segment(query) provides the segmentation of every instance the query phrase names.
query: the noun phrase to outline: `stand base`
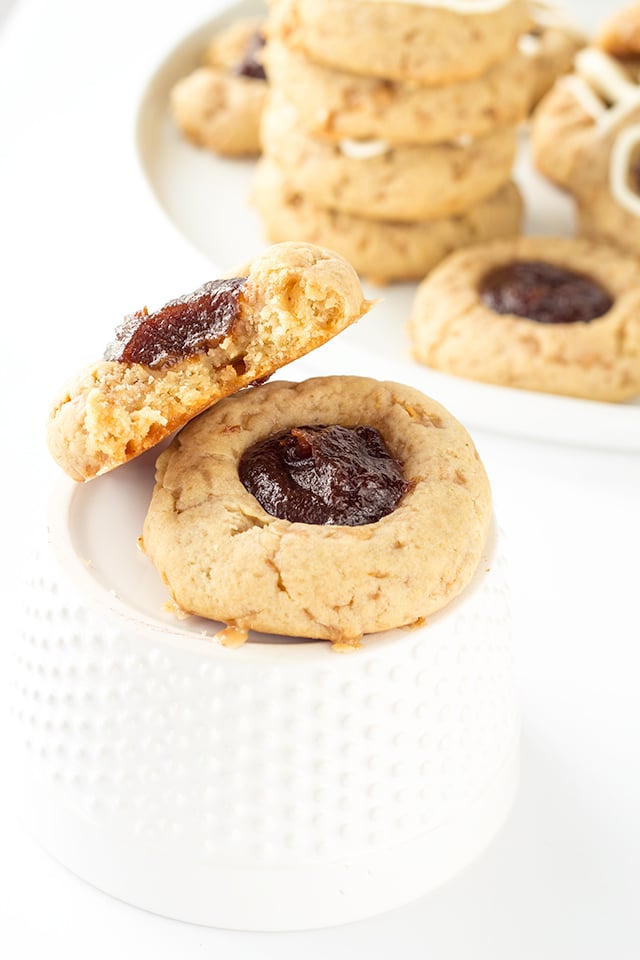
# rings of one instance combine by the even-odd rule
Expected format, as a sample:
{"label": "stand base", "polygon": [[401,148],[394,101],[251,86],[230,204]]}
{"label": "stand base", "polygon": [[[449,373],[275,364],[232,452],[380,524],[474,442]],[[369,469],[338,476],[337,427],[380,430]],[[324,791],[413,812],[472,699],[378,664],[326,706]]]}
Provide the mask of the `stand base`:
{"label": "stand base", "polygon": [[157,914],[200,925],[247,931],[292,931],[325,927],[355,921],[396,908],[424,895],[454,877],[485,850],[506,820],[515,796],[518,776],[518,745],[515,741],[504,765],[481,796],[456,813],[449,822],[410,841],[343,861],[313,863],[282,867],[212,863],[204,859],[198,862],[158,856],[152,848],[133,842],[127,843],[56,802],[50,791],[44,792],[33,783],[28,791],[29,821],[36,826],[36,838],[57,861],[86,881],[118,899]]}

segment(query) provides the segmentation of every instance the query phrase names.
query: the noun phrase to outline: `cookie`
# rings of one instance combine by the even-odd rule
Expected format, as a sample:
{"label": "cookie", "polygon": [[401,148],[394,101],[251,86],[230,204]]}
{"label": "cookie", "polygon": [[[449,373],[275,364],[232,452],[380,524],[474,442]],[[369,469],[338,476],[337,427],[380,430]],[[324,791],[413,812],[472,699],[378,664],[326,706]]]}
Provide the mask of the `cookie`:
{"label": "cookie", "polygon": [[574,73],[559,80],[536,112],[532,129],[532,149],[535,163],[545,175],[562,187],[578,193],[606,180],[606,169],[611,150],[618,135],[625,127],[637,122],[640,99],[640,88],[624,65],[597,49],[589,46],[576,55]]}
{"label": "cookie", "polygon": [[203,65],[181,80],[171,89],[170,108],[176,124],[184,136],[195,144],[219,154],[231,156],[256,155],[260,150],[259,132],[260,119],[267,93],[266,75],[262,66],[263,21],[256,18],[238,20],[214,37],[206,50]]}
{"label": "cookie", "polygon": [[229,72],[253,75],[257,73],[259,79],[265,79],[262,67],[266,24],[263,17],[243,17],[235,20],[212,36],[203,53],[203,65],[224,70]]}
{"label": "cookie", "polygon": [[576,72],[558,82],[536,111],[532,131],[532,147],[534,162],[544,175],[574,196],[579,213],[579,230],[589,236],[613,242],[635,254],[640,253],[639,234],[637,220],[640,216],[640,86],[633,78],[634,73],[631,65],[621,63],[596,48],[585,48],[576,57]]}
{"label": "cookie", "polygon": [[259,161],[252,188],[252,202],[259,212],[268,238],[271,242],[292,238],[328,246],[345,256],[362,276],[379,283],[397,280],[420,279],[450,252],[465,246],[519,233],[522,221],[523,203],[518,189],[512,181],[459,216],[417,222],[375,221],[315,205],[290,187],[278,167],[265,157]]}
{"label": "cookie", "polygon": [[320,345],[365,314],[371,305],[364,299],[356,273],[342,257],[324,249],[301,243],[285,243],[269,248],[250,263],[247,276],[208,283],[190,296],[172,302],[153,314],[145,309],[127,318],[101,360],[88,367],[65,388],[50,411],[47,436],[50,452],[59,465],[75,480],[85,480],[108,471],[148,449],[216,401],[261,378],[267,377],[280,367]]}
{"label": "cookie", "polygon": [[527,30],[528,8],[525,0],[442,0],[426,3],[415,0],[392,2],[376,2],[372,0],[271,0],[267,35],[283,42],[310,60],[338,70],[388,79],[438,85],[480,76],[513,52],[519,35]]}
{"label": "cookie", "polygon": [[635,2],[615,11],[602,25],[598,31],[594,40],[595,45],[613,56],[624,60],[637,57],[640,53],[640,3]]}
{"label": "cookie", "polygon": [[519,388],[604,401],[623,401],[640,393],[640,283],[637,260],[620,255],[614,248],[580,239],[537,237],[523,237],[457,252],[440,264],[418,288],[411,314],[409,329],[415,359],[431,367],[465,378]]}
{"label": "cookie", "polygon": [[527,32],[520,37],[518,43],[521,54],[526,58],[530,90],[529,109],[533,110],[559,77],[571,72],[575,55],[586,43],[586,36],[562,14],[554,5],[538,0],[531,0],[529,5],[530,23]]}
{"label": "cookie", "polygon": [[580,234],[593,240],[611,244],[630,254],[640,256],[640,197],[635,211],[627,209],[616,200],[609,189],[600,189],[581,197],[576,197],[577,224]]}
{"label": "cookie", "polygon": [[344,139],[367,140],[383,139],[395,145],[424,144],[453,141],[463,135],[467,138],[483,136],[499,128],[514,127],[526,117],[528,106],[529,61],[524,55],[515,52],[490,68],[488,72],[468,80],[437,86],[386,80],[375,77],[366,77],[328,68],[310,61],[301,54],[274,40],[266,47],[265,58],[270,79],[274,86],[286,92],[287,99],[298,112],[299,122],[310,136],[335,142]]}
{"label": "cookie", "polygon": [[[491,516],[491,495],[485,471],[467,431],[441,406],[411,387],[356,377],[326,377],[298,383],[273,382],[224,400],[188,425],[158,458],[155,489],[144,525],[142,544],[180,610],[226,623],[242,638],[248,630],[328,640],[341,645],[357,645],[362,635],[420,622],[456,597],[470,581],[480,559]],[[286,500],[304,489],[305,511],[319,504],[321,512],[344,500],[367,504],[378,496],[377,476],[390,459],[405,485],[390,512],[357,523],[293,520],[270,513],[248,489],[262,497],[260,468],[269,482],[283,485]],[[366,447],[365,455],[356,452],[359,437]],[[301,479],[289,488],[289,471]]]}
{"label": "cookie", "polygon": [[510,178],[516,147],[516,132],[511,129],[500,130],[462,145],[453,143],[395,147],[384,141],[361,141],[333,144],[312,138],[301,129],[297,110],[278,96],[270,101],[263,115],[262,130],[263,153],[280,167],[291,188],[318,205],[372,219],[415,221],[451,216],[460,213],[493,193]]}

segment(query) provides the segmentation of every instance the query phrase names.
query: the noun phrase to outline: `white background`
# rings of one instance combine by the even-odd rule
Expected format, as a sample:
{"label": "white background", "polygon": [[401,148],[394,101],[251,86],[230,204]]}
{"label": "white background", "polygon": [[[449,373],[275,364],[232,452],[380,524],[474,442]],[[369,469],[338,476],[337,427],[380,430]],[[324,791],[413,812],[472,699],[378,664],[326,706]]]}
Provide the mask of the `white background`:
{"label": "white background", "polygon": [[17,0],[0,0],[0,24],[4,24],[4,23],[10,12],[16,4]]}
{"label": "white background", "polygon": [[[640,456],[526,441],[474,430],[474,437],[491,476],[502,525],[509,536],[516,658],[524,715],[523,773],[519,796],[508,824],[487,855],[454,882],[427,899],[364,923],[304,934],[242,934],[192,927],[143,913],[95,891],[50,860],[31,839],[13,799],[16,776],[5,724],[1,728],[9,772],[0,791],[0,955],[9,958],[181,958],[297,958],[351,957],[450,960],[591,960],[640,956],[640,925],[637,915],[640,862],[640,739],[638,577],[640,549]],[[123,313],[147,301],[159,302],[200,284],[202,262],[168,230],[134,168],[131,120],[142,81],[172,42],[223,5],[213,0],[185,0],[167,7],[147,0],[115,0],[102,6],[77,0],[21,0],[0,37],[0,276],[3,426],[2,479],[5,630],[3,656],[17,637],[20,613],[14,602],[15,556],[26,528],[41,521],[43,500],[56,473],[44,450],[43,423],[49,400],[67,374],[94,355]],[[610,3],[576,1],[566,5],[586,27],[602,19]]]}

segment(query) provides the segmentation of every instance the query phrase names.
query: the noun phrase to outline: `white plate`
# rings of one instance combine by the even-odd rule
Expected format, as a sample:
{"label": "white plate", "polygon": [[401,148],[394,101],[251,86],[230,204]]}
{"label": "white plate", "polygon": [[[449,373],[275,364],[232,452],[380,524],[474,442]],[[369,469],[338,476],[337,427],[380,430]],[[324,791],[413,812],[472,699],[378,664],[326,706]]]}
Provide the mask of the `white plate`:
{"label": "white plate", "polygon": [[[472,382],[426,369],[410,359],[406,323],[416,284],[401,284],[380,288],[367,286],[367,295],[384,299],[365,320],[313,354],[305,363],[310,373],[364,374],[411,384],[436,397],[468,426],[503,434],[606,449],[640,451],[640,398],[626,404],[610,404],[541,394]],[[214,32],[236,17],[258,13],[265,8],[256,0],[242,0],[192,32],[161,60],[143,95],[138,115],[137,144],[143,170],[161,207],[181,234],[219,270],[230,270],[243,263],[265,244],[258,214],[249,207],[248,192],[255,164],[247,160],[226,160],[189,145],[178,133],[167,111],[168,93],[175,81],[190,71],[200,60],[205,45]],[[570,200],[539,177],[531,167],[524,133],[515,174],[524,193],[527,209],[525,232],[530,234],[567,235],[573,231],[573,214]]]}

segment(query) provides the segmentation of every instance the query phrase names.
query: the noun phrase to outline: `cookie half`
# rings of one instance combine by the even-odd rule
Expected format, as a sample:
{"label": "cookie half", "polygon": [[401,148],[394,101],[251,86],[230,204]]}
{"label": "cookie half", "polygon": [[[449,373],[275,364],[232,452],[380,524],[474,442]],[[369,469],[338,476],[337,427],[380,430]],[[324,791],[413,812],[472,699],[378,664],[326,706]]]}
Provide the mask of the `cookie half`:
{"label": "cookie half", "polygon": [[[155,488],[144,527],[143,545],[181,611],[221,621],[245,634],[248,629],[357,645],[361,635],[419,622],[452,600],[470,581],[480,559],[491,516],[491,490],[482,464],[467,432],[442,406],[413,388],[359,377],[325,377],[299,383],[273,382],[224,400],[188,425],[158,458]],[[377,520],[360,524],[293,521],[272,515],[249,490],[240,476],[247,453],[267,440],[283,443],[282,435],[301,434],[303,447],[312,428],[377,432],[400,471],[406,487],[393,509]],[[327,502],[327,475],[336,481],[330,489],[334,501],[351,495],[344,482],[344,464],[335,452],[335,440],[331,436],[329,462],[319,456],[317,448],[299,454],[309,469],[297,486],[310,490],[316,501]],[[357,460],[361,499],[367,504],[378,496],[369,463]],[[266,464],[272,468],[275,455],[271,449]],[[284,451],[296,463],[297,451]]]}
{"label": "cookie half", "polygon": [[418,288],[412,310],[409,329],[415,359],[430,367],[470,379],[531,390],[605,401],[622,401],[640,394],[640,283],[637,261],[610,247],[580,239],[537,237],[522,237],[461,251],[442,262]]}
{"label": "cookie half", "polygon": [[208,283],[189,297],[174,301],[152,314],[146,308],[126,319],[105,358],[93,364],[67,385],[50,412],[47,435],[49,449],[55,460],[75,480],[86,480],[115,468],[152,446],[224,396],[274,373],[277,369],[327,341],[366,313],[371,304],[364,299],[356,272],[346,260],[330,251],[312,245],[288,242],[269,248],[249,265],[247,276]]}

